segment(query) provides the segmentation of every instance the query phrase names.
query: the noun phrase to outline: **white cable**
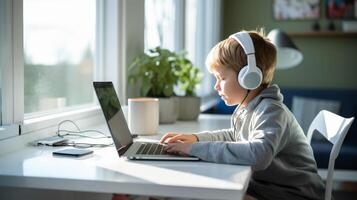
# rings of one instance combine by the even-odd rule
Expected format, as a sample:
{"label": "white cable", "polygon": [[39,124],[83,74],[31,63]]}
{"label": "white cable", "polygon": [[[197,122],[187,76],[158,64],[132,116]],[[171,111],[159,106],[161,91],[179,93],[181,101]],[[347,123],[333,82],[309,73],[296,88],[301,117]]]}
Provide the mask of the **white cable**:
{"label": "white cable", "polygon": [[[89,129],[90,130],[84,130],[82,131],[79,127],[74,121],[70,120],[62,120],[58,125],[57,131],[57,135],[60,137],[69,136],[73,136],[84,137],[93,139],[110,138],[112,137],[110,136],[109,136],[102,132],[97,130],[93,130]],[[74,131],[65,129],[60,129],[61,125],[65,123],[68,122],[72,124],[77,130],[78,131]],[[105,137],[95,137],[84,135],[83,134],[83,133],[87,133],[89,132],[93,132],[98,133],[104,136]],[[65,132],[65,134],[61,134],[61,132]]]}

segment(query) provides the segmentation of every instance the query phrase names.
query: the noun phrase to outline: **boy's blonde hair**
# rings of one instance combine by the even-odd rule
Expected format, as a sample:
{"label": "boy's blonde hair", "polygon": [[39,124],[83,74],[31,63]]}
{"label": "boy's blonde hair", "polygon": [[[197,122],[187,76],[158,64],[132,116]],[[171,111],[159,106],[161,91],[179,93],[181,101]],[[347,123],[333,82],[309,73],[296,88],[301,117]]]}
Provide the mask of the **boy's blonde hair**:
{"label": "boy's blonde hair", "polygon": [[[247,57],[244,50],[241,46],[235,39],[231,38],[227,38],[214,46],[211,50],[207,57],[206,61],[206,65],[211,74],[213,70],[224,67],[232,69],[238,73],[243,67],[247,65]],[[247,31],[252,39],[254,45],[256,62],[257,66],[261,69],[263,76],[261,86],[266,87],[272,82],[273,77],[276,65],[276,56],[277,52],[275,47],[264,34],[263,30],[259,32],[255,31]]]}

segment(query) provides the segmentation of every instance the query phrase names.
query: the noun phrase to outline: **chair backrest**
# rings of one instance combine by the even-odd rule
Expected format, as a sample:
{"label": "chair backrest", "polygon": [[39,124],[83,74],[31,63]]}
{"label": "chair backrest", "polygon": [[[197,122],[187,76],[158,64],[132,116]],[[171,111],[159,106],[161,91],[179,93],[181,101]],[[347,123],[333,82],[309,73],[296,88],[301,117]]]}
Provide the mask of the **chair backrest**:
{"label": "chair backrest", "polygon": [[332,191],[333,179],[333,174],[335,161],[339,153],[344,139],[355,117],[349,118],[345,118],[328,111],[322,109],[314,119],[311,124],[308,130],[307,137],[309,144],[311,141],[311,139],[315,129],[334,145],[333,146],[330,155],[328,167],[328,172],[326,181],[325,200],[330,200]]}

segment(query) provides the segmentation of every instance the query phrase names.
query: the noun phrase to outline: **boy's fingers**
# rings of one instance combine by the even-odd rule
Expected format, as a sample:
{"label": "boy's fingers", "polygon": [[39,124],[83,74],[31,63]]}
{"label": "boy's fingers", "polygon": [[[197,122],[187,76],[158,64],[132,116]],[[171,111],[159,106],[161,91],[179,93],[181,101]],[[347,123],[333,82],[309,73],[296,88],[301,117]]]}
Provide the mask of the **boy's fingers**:
{"label": "boy's fingers", "polygon": [[176,143],[171,143],[167,144],[164,148],[166,151],[170,152],[174,150],[176,145],[174,144]]}
{"label": "boy's fingers", "polygon": [[167,143],[173,143],[178,142],[178,140],[182,141],[183,143],[186,139],[185,140],[185,136],[181,135],[177,135],[172,137],[167,140]]}
{"label": "boy's fingers", "polygon": [[169,143],[165,145],[167,146],[163,147],[166,149],[170,149],[175,145],[173,143]]}
{"label": "boy's fingers", "polygon": [[168,133],[166,134],[161,138],[160,143],[164,143],[166,139],[167,139],[178,134],[175,133]]}
{"label": "boy's fingers", "polygon": [[173,153],[179,155],[186,155],[186,154],[182,152],[180,146],[179,147],[178,143],[170,143],[172,144],[168,144],[168,149],[166,149],[164,150],[170,153]]}
{"label": "boy's fingers", "polygon": [[173,149],[172,147],[167,147],[166,146],[165,151],[170,153],[171,151],[172,153]]}

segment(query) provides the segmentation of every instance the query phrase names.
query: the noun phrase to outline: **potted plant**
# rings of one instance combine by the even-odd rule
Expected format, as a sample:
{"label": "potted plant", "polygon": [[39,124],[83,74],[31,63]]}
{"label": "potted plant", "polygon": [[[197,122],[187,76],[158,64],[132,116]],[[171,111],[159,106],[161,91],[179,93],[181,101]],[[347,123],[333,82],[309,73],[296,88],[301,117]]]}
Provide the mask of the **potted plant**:
{"label": "potted plant", "polygon": [[178,120],[195,120],[198,118],[200,111],[200,105],[201,99],[196,95],[195,90],[197,86],[200,82],[202,78],[202,74],[199,68],[194,66],[191,61],[186,58],[186,53],[184,52],[178,56],[177,62],[180,67],[176,68],[176,72],[175,72],[178,77],[178,85],[180,89],[184,92],[184,96],[179,96],[179,111]]}
{"label": "potted plant", "polygon": [[163,48],[157,47],[158,48],[151,49],[146,53],[142,55],[137,56],[133,61],[129,68],[129,83],[133,84],[138,83],[140,84],[140,95],[144,97],[155,97],[159,98],[159,123],[173,123],[176,121],[178,114],[178,110],[175,104],[176,101],[171,97],[174,95],[174,85],[178,82],[178,77],[175,71],[179,71],[180,66],[179,66],[177,61],[178,57],[175,53]]}

